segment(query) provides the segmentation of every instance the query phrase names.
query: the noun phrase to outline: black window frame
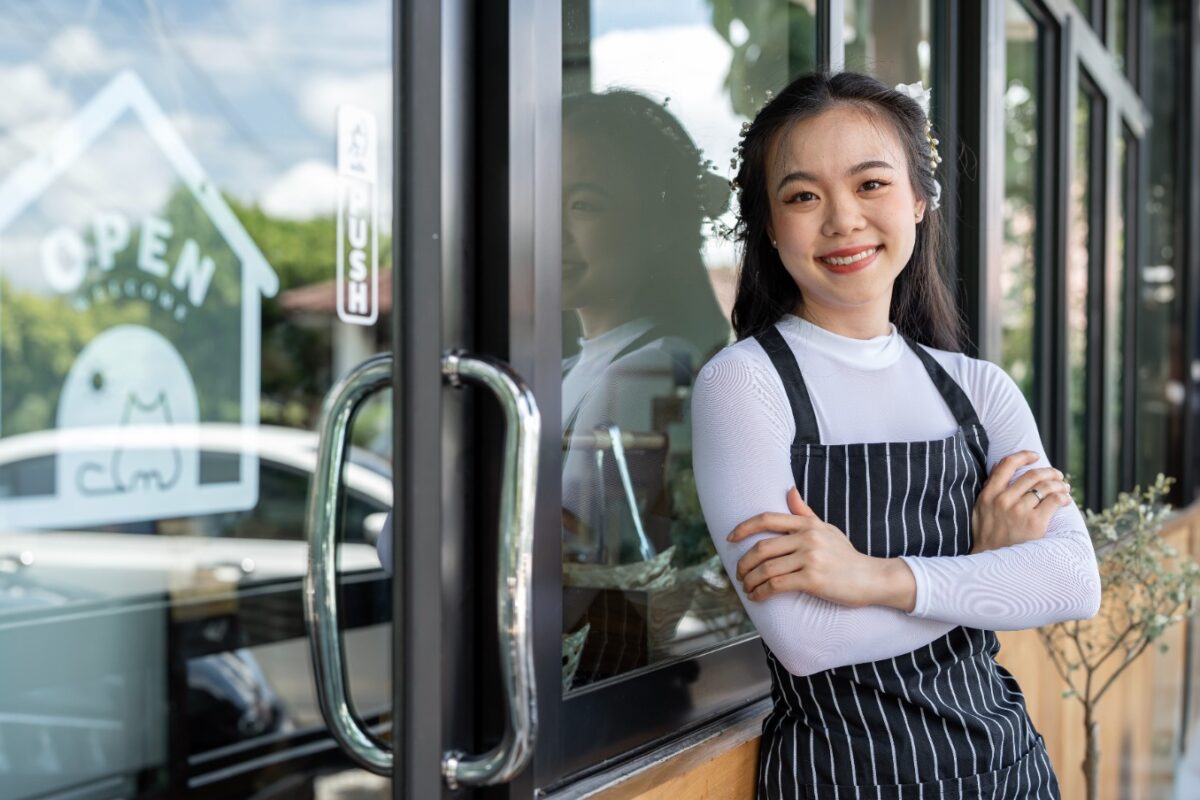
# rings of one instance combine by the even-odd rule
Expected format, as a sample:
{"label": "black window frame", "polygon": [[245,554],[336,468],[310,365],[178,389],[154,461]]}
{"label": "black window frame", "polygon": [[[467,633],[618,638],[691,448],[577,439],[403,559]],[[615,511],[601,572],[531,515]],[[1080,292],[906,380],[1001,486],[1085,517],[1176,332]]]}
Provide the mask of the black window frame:
{"label": "black window frame", "polygon": [[[561,316],[559,302],[562,13],[559,3],[510,0],[478,7],[474,25],[477,53],[475,119],[501,122],[478,126],[473,143],[477,167],[476,241],[469,256],[475,276],[477,350],[505,359],[529,381],[546,421],[560,415]],[[545,793],[679,737],[713,719],[763,700],[770,687],[758,635],[744,636],[692,657],[657,664],[623,678],[576,690],[564,697],[561,688],[560,442],[554,430],[543,430],[538,479],[537,542],[533,565],[539,734],[533,765],[504,789],[506,797]],[[1051,463],[1061,464],[1066,450],[1065,262],[1074,114],[1079,81],[1086,74],[1099,92],[1096,178],[1093,228],[1099,243],[1089,266],[1099,299],[1106,292],[1104,262],[1116,253],[1104,241],[1121,190],[1144,193],[1145,158],[1139,156],[1150,117],[1138,91],[1145,75],[1144,25],[1133,26],[1127,52],[1139,63],[1120,70],[1102,32],[1069,0],[1019,0],[1040,27],[1038,213],[1035,333],[1035,414]],[[1004,85],[1004,58],[985,45],[1003,39],[1003,4],[931,0],[932,73],[941,90],[934,99],[945,159],[944,202],[951,217],[948,273],[956,288],[969,328],[968,354],[995,360],[999,355],[989,344],[989,266],[998,262],[987,240],[987,223],[998,211],[987,176],[1003,140],[990,135],[1002,110],[987,88]],[[1133,420],[1133,318],[1131,308],[1142,233],[1141,210],[1126,216],[1124,364],[1125,420]],[[817,0],[817,66],[837,70],[844,64],[842,0]],[[478,414],[479,475],[498,475],[499,424],[484,408]],[[1192,185],[1184,219],[1190,222],[1185,291],[1200,301],[1197,265],[1200,189]],[[1087,505],[1097,508],[1103,424],[1089,428]],[[1189,498],[1194,494],[1200,447],[1182,442],[1189,469],[1181,477]],[[1127,175],[1112,175],[1116,135],[1131,135]],[[1189,160],[1195,165],[1200,149],[1197,103],[1192,102]],[[1195,302],[1184,320],[1193,357],[1200,349]],[[481,713],[484,746],[496,717],[490,700]],[[1194,58],[1189,66],[1190,96],[1195,97],[1200,78]],[[1096,326],[1089,353],[1101,357],[1102,323]],[[1121,453],[1132,453],[1134,425],[1126,424]],[[1145,15],[1143,0],[1129,0],[1129,17]],[[475,522],[480,531],[494,528],[486,509]],[[1189,431],[1199,430],[1200,409],[1188,415]],[[1200,45],[1200,25],[1192,19],[1189,40]],[[1133,471],[1123,455],[1122,485]],[[1107,417],[1102,404],[1093,411],[1098,421]],[[478,508],[495,507],[485,495]]]}

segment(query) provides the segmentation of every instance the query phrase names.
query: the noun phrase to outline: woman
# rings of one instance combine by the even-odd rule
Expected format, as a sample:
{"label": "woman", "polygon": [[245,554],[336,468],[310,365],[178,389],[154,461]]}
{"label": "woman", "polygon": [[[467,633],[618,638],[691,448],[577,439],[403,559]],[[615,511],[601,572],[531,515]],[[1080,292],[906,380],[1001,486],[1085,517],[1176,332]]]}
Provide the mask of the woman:
{"label": "woman", "polygon": [[1090,538],[1060,472],[1048,466],[1031,412],[1015,384],[998,366],[959,353],[960,322],[938,269],[941,239],[935,147],[924,111],[909,93],[890,89],[867,75],[802,75],[762,109],[745,133],[738,179],[740,207],[737,234],[745,254],[732,318],[738,341],[718,353],[699,373],[693,397],[694,466],[701,504],[710,533],[762,639],[773,678],[774,708],[763,724],[758,798],[1060,797],[1056,777],[1014,677],[996,663],[996,630],[1024,629],[1097,614],[1101,587]]}
{"label": "woman", "polygon": [[[728,181],[711,172],[685,129],[665,107],[634,91],[613,90],[566,97],[563,104],[562,304],[565,330],[581,331],[563,362],[562,427],[566,448],[563,465],[564,558],[569,561],[620,563],[645,560],[668,546],[671,519],[665,471],[670,458],[688,454],[679,446],[622,454],[629,481],[622,481],[606,436],[612,425],[624,433],[659,433],[664,444],[678,437],[685,445],[689,437],[687,404],[679,402],[680,392],[686,393],[700,364],[729,341],[729,326],[715,299],[700,252],[704,219],[718,217],[729,201]],[[596,446],[606,450],[602,467],[597,468]],[[631,509],[630,489],[642,505]]]}

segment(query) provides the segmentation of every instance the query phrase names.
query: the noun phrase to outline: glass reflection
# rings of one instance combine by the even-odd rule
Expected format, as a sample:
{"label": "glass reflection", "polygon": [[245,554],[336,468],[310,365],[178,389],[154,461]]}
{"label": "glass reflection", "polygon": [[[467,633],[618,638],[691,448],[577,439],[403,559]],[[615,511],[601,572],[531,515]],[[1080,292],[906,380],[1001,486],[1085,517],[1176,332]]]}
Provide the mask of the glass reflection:
{"label": "glass reflection", "polygon": [[563,5],[563,400],[562,525],[564,602],[563,687],[581,687],[707,647],[753,630],[712,546],[698,506],[691,469],[690,392],[696,370],[731,339],[728,317],[736,277],[734,252],[723,233],[732,222],[728,163],[742,123],[793,72],[813,68],[815,3],[710,0],[647,8],[631,3],[599,4],[570,0]]}
{"label": "glass reflection", "polygon": [[1115,246],[1115,257],[1106,263],[1104,326],[1105,353],[1103,366],[1105,418],[1103,440],[1104,456],[1102,504],[1106,506],[1115,500],[1122,487],[1124,391],[1124,344],[1126,339],[1125,298],[1125,276],[1127,269],[1127,241],[1126,228],[1130,205],[1136,195],[1125,190],[1132,185],[1129,173],[1131,165],[1128,161],[1130,134],[1122,128],[1122,134],[1116,138],[1117,158],[1117,169],[1115,177],[1121,188],[1112,233]]}
{"label": "glass reflection", "polygon": [[[1134,453],[1135,483],[1148,485],[1159,471],[1167,475],[1183,475],[1181,442],[1184,435],[1185,400],[1190,368],[1185,357],[1186,343],[1184,316],[1186,268],[1179,246],[1183,216],[1179,199],[1190,179],[1179,167],[1183,154],[1178,133],[1186,114],[1180,104],[1181,59],[1186,56],[1188,44],[1178,20],[1178,5],[1167,2],[1151,3],[1147,16],[1148,25],[1146,101],[1155,122],[1146,133],[1144,152],[1149,184],[1142,209],[1146,244],[1136,273],[1137,309],[1131,320],[1135,336],[1135,391],[1137,446]],[[1181,484],[1176,484],[1170,501],[1179,507],[1188,501]]]}
{"label": "glass reflection", "polygon": [[1091,246],[1090,229],[1092,194],[1090,166],[1092,162],[1092,119],[1094,100],[1086,86],[1081,84],[1078,93],[1075,123],[1075,161],[1072,172],[1066,285],[1067,299],[1068,418],[1069,422],[1066,471],[1069,476],[1076,503],[1084,504],[1086,452],[1088,423],[1087,384],[1088,367],[1087,362],[1089,276]]}
{"label": "glass reflection", "polygon": [[[316,761],[303,749],[325,738],[313,701],[299,591],[305,565],[303,507],[315,460],[314,425],[323,395],[338,376],[389,341],[387,246],[391,190],[391,3],[291,0],[286,3],[75,3],[14,0],[0,20],[0,333],[0,654],[0,796],[184,796],[193,780],[226,797],[318,784]],[[347,573],[351,681],[363,715],[378,723],[390,702],[389,589],[372,548],[384,512],[391,506],[390,411],[381,397],[359,416],[348,478],[343,566]],[[341,321],[334,276],[355,247],[367,268],[381,267],[375,320]],[[357,108],[379,124],[337,135],[340,108]],[[334,156],[342,145],[359,156],[353,184]],[[350,190],[372,180],[376,193],[371,201]],[[261,768],[266,755],[285,768],[273,775]],[[382,243],[359,242],[366,224]],[[338,218],[339,194],[355,208]]]}
{"label": "glass reflection", "polygon": [[847,69],[872,75],[889,85],[920,81],[927,87],[931,85],[930,15],[929,0],[890,0],[884,3],[873,0],[846,0],[844,7],[844,27],[845,61]]}
{"label": "glass reflection", "polygon": [[1033,405],[1034,362],[1034,327],[1037,224],[1036,189],[1039,156],[1037,136],[1039,98],[1038,93],[1038,27],[1023,6],[1013,0],[1006,2],[1006,29],[1005,153],[1004,242],[1000,275],[1002,347],[1001,364]]}
{"label": "glass reflection", "polygon": [[[714,173],[679,122],[665,107],[633,91],[568,96],[563,104],[563,307],[574,312],[580,325],[579,349],[563,364],[563,549],[565,561],[566,631],[590,625],[575,682],[616,674],[646,664],[662,648],[690,604],[701,570],[715,580],[721,572],[702,525],[681,515],[690,511],[684,482],[690,478],[689,389],[697,368],[729,341],[730,329],[716,301],[701,256],[701,223],[723,213],[730,194],[727,180]],[[611,625],[616,612],[624,622]],[[604,646],[616,638],[621,647]]]}

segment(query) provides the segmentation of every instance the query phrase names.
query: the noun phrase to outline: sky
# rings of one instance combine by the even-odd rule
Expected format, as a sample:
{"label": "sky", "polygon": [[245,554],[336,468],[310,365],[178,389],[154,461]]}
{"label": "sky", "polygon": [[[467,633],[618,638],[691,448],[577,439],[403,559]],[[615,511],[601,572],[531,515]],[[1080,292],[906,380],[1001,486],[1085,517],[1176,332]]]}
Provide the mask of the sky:
{"label": "sky", "polygon": [[[93,0],[75,5],[77,15],[71,19],[35,0],[9,0],[0,19],[0,85],[5,86],[5,102],[0,105],[0,181],[47,149],[47,143],[122,70],[135,72],[208,175],[222,191],[280,217],[303,219],[335,209],[335,112],[343,102],[369,110],[379,121],[381,174],[391,175],[392,53],[389,1],[381,0],[229,0],[207,3],[149,0]],[[670,96],[669,108],[724,176],[741,121],[732,111],[722,86],[731,51],[709,24],[710,12],[703,0],[646,3],[633,0],[594,0],[591,7],[593,89],[634,88],[660,100]],[[63,178],[64,187],[39,210],[48,224],[61,219],[80,226],[102,206],[116,206],[133,219],[162,205],[175,178],[129,115],[117,122]],[[23,283],[12,264],[28,262],[38,242],[0,230],[8,278]],[[712,243],[705,257],[714,264],[731,260],[727,243]],[[391,215],[391,186],[381,186],[379,212],[385,227]]]}

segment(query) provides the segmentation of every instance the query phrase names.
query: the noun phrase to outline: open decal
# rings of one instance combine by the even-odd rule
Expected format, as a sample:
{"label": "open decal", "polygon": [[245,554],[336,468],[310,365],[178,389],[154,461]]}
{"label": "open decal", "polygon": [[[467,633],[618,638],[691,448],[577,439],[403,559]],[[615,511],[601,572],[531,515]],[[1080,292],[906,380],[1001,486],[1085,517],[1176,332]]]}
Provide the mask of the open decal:
{"label": "open decal", "polygon": [[[43,304],[57,315],[46,324],[86,332],[68,358],[0,366],[0,457],[0,469],[32,476],[0,485],[0,527],[37,528],[112,524],[247,509],[257,504],[261,341],[260,301],[278,291],[278,277],[137,74],[127,71],[114,78],[59,131],[46,147],[0,182],[0,322],[20,302]],[[138,158],[155,161],[169,184],[160,209],[135,208],[129,193],[100,191],[72,178],[74,170],[94,175],[97,145],[116,135],[146,143]],[[23,408],[8,391],[38,396],[49,405],[42,415],[5,415],[4,409]],[[209,447],[212,431],[237,431],[236,446]],[[31,340],[55,334],[51,329],[19,331]]]}

